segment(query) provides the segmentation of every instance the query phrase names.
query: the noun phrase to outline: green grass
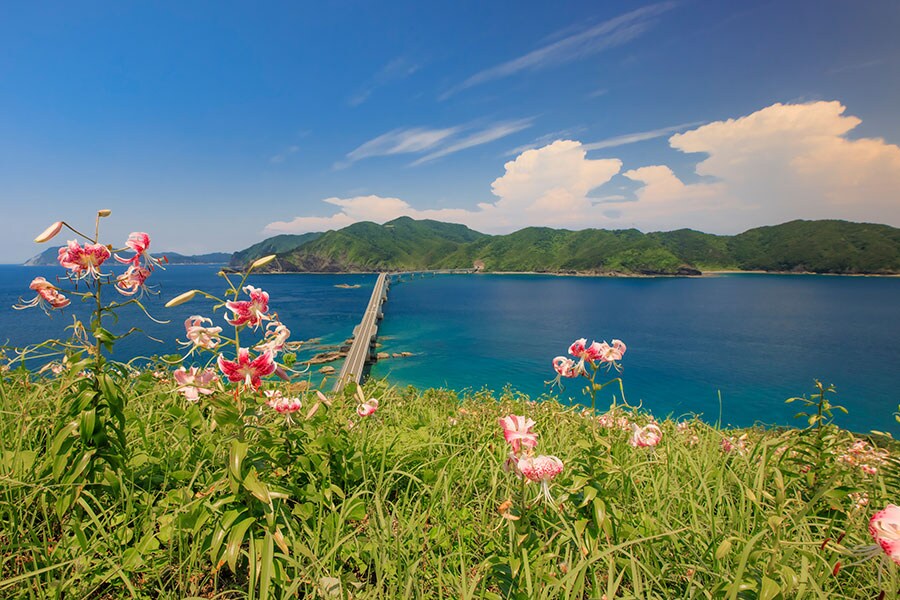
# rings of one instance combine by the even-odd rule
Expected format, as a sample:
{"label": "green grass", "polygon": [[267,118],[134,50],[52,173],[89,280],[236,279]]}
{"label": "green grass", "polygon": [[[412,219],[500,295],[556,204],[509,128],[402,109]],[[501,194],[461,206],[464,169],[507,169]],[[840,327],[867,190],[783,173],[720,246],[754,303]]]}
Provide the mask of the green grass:
{"label": "green grass", "polygon": [[[244,398],[241,415],[228,392],[191,406],[148,372],[129,379],[127,411],[129,462],[126,474],[109,472],[92,484],[54,480],[47,450],[57,429],[63,390],[77,375],[69,372],[54,380],[6,372],[0,388],[0,598],[253,598],[257,597],[432,598],[865,598],[898,589],[897,567],[879,558],[858,564],[850,549],[873,543],[866,529],[871,513],[900,498],[895,453],[870,477],[838,460],[855,436],[826,426],[821,432],[791,429],[726,431],[692,420],[687,432],[678,432],[672,420],[661,422],[663,441],[654,449],[630,447],[628,431],[604,428],[577,409],[548,400],[535,403],[512,393],[497,399],[482,393],[463,398],[442,390],[393,389],[376,382],[366,392],[380,399],[379,412],[366,420],[355,416],[356,400],[348,393],[304,419],[316,398],[309,394],[293,426],[258,402]],[[538,452],[560,456],[566,468],[551,486],[556,505],[530,506],[538,485],[526,485],[502,468],[509,452],[496,419],[511,413],[527,415],[537,421]],[[745,452],[722,452],[722,440],[747,434]],[[73,490],[78,500],[60,515],[54,499]],[[866,492],[870,505],[857,509],[849,493]],[[649,415],[622,413],[630,419],[646,424]],[[272,542],[275,523],[286,543]],[[504,518],[497,508],[509,499],[511,507]],[[220,528],[223,552],[212,551]],[[238,536],[236,523],[254,518]],[[246,458],[234,453],[245,444]],[[845,566],[832,576],[836,561]]]}

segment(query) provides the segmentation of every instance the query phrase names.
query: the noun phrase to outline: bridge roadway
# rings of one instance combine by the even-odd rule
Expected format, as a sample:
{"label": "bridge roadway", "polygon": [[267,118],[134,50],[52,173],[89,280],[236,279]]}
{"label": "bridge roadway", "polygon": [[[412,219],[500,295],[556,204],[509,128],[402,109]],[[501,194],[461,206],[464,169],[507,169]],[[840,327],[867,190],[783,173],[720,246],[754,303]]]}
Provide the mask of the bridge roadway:
{"label": "bridge roadway", "polygon": [[334,386],[334,391],[341,391],[350,380],[360,383],[366,363],[371,357],[377,334],[377,324],[382,316],[381,306],[387,298],[387,292],[392,276],[414,275],[418,273],[424,274],[471,273],[473,270],[432,270],[430,271],[410,271],[379,274],[367,307],[360,323],[354,330],[353,342],[342,367]]}
{"label": "bridge roadway", "polygon": [[378,320],[381,313],[381,306],[386,297],[390,276],[386,273],[379,273],[370,299],[361,321],[354,331],[354,339],[334,387],[334,391],[340,391],[351,378],[359,384],[376,337]]}

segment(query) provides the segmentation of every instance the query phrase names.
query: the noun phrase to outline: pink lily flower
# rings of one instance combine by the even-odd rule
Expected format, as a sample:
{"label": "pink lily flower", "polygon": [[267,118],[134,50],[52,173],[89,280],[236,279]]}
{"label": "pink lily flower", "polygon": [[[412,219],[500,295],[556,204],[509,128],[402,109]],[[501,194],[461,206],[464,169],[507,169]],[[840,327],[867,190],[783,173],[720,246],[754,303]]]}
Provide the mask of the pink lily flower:
{"label": "pink lily flower", "polygon": [[38,293],[31,301],[26,302],[20,298],[20,304],[14,305],[13,308],[19,310],[40,306],[43,310],[49,314],[49,310],[64,308],[70,304],[70,300],[65,296],[54,286],[48,282],[42,277],[35,277],[28,288]]}
{"label": "pink lily flower", "polygon": [[188,318],[184,323],[188,342],[178,342],[183,346],[193,345],[192,350],[198,348],[210,350],[214,349],[220,342],[221,327],[204,327],[204,323],[212,324],[212,320],[198,315],[195,315]]}
{"label": "pink lily flower", "polygon": [[120,293],[126,296],[132,296],[139,292],[143,293],[149,289],[145,284],[151,273],[148,269],[132,264],[128,268],[123,274],[117,277],[116,290]]}
{"label": "pink lily flower", "polygon": [[176,391],[183,394],[188,401],[194,402],[198,401],[200,395],[211,395],[216,391],[210,386],[219,379],[216,373],[211,369],[205,369],[201,370],[196,367],[192,367],[187,371],[183,366],[173,372],[173,376],[176,382],[179,386]]}
{"label": "pink lily flower", "polygon": [[626,350],[626,345],[621,340],[613,339],[611,346],[605,342],[598,344],[599,353],[600,355],[599,360],[603,362],[610,363],[621,360]]}
{"label": "pink lily flower", "polygon": [[225,319],[228,323],[234,326],[249,325],[257,329],[262,320],[267,320],[271,319],[266,314],[268,311],[269,294],[261,289],[248,285],[242,289],[252,298],[248,301],[232,301],[226,302],[227,309],[232,311],[233,315],[231,319]]}
{"label": "pink lily flower", "polygon": [[115,259],[119,262],[125,264],[131,264],[139,268],[142,258],[146,263],[146,268],[152,271],[157,266],[162,268],[162,260],[154,257],[148,252],[150,245],[150,238],[148,234],[143,232],[132,232],[125,244],[125,246],[135,252],[134,256],[127,258],[123,258],[116,254]]}
{"label": "pink lily flower", "polygon": [[59,249],[58,258],[60,265],[70,270],[77,280],[91,274],[95,279],[101,276],[100,267],[110,256],[110,250],[103,244],[86,244],[83,248],[76,240],[70,240],[65,247]]}
{"label": "pink lily flower", "polygon": [[580,359],[579,364],[583,365],[585,361],[593,362],[601,360],[601,346],[598,342],[594,341],[590,346],[586,346],[586,338],[580,338],[574,342],[569,348],[569,354],[579,359]]}
{"label": "pink lily flower", "polygon": [[900,507],[890,504],[882,510],[874,514],[871,519],[869,525],[869,531],[872,536],[889,558],[900,566]]}
{"label": "pink lily flower", "polygon": [[250,359],[249,348],[240,348],[238,352],[237,361],[226,360],[223,355],[219,355],[217,362],[220,369],[231,382],[244,382],[245,385],[257,390],[261,384],[261,377],[272,374],[276,369],[276,365],[271,354],[267,352],[262,353],[254,359]]}
{"label": "pink lily flower", "polygon": [[293,422],[291,415],[302,408],[302,403],[299,397],[290,398],[283,396],[279,390],[267,390],[263,392],[267,398],[266,404],[271,408],[280,414],[284,415],[288,424],[292,424]]}
{"label": "pink lily flower", "polygon": [[563,356],[558,356],[553,359],[553,365],[554,369],[560,377],[571,378],[578,377],[581,373],[578,369],[574,360],[568,358]]}
{"label": "pink lily flower", "polygon": [[276,356],[278,352],[282,351],[291,333],[289,329],[283,324],[278,321],[272,321],[267,324],[264,341],[253,348],[258,351],[267,351]]}
{"label": "pink lily flower", "polygon": [[503,428],[504,438],[510,445],[513,451],[518,454],[522,447],[533,449],[537,444],[537,434],[530,430],[536,424],[532,419],[516,415],[508,415],[508,416],[498,419],[499,425]]}
{"label": "pink lily flower", "polygon": [[517,463],[517,468],[528,481],[533,482],[540,482],[542,490],[539,494],[538,499],[542,498],[549,503],[553,504],[553,499],[550,493],[549,486],[549,482],[562,472],[564,468],[563,462],[557,456],[549,456],[541,455],[536,457],[526,456],[519,459]]}
{"label": "pink lily flower", "polygon": [[366,399],[361,386],[357,386],[356,392],[357,396],[361,403],[357,407],[356,412],[361,417],[369,417],[377,411],[379,404],[378,400],[374,397],[367,400]]}
{"label": "pink lily flower", "polygon": [[628,443],[635,447],[651,447],[655,446],[661,441],[662,431],[656,424],[651,423],[641,428],[636,424],[632,424],[632,436]]}

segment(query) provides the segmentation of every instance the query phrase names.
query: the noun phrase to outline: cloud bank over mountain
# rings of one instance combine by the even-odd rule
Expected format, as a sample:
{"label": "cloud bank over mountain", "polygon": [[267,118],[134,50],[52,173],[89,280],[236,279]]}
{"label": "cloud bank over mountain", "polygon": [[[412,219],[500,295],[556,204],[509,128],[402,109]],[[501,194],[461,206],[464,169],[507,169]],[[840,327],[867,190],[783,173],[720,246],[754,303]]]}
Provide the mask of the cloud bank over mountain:
{"label": "cloud bank over mountain", "polygon": [[[526,150],[504,165],[504,174],[493,181],[490,188],[496,200],[471,207],[419,210],[403,199],[375,195],[324,199],[340,209],[327,217],[300,217],[267,225],[268,233],[297,233],[339,228],[364,219],[381,223],[400,216],[457,222],[485,232],[506,232],[535,224],[576,229],[591,227],[635,227],[644,230],[690,227],[715,233],[732,233],[756,226],[796,219],[832,218],[885,223],[900,227],[900,147],[878,138],[851,138],[849,134],[862,122],[859,118],[844,114],[847,108],[838,101],[822,101],[803,104],[774,104],[746,116],[708,123],[668,138],[670,148],[681,153],[702,154],[692,173],[680,176],[666,164],[631,166],[616,158],[589,158],[590,146],[574,140],[558,140],[539,148]],[[619,185],[609,183],[620,174],[618,183],[631,181],[637,188],[623,195]]]}

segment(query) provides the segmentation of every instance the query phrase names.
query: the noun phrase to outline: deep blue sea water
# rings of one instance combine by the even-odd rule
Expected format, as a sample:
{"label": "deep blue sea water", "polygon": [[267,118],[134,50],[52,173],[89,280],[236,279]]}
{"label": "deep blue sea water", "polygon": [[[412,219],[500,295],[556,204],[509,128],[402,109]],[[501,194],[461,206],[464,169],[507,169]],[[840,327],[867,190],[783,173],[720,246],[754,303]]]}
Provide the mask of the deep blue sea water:
{"label": "deep blue sea water", "polygon": [[[372,374],[418,386],[478,389],[484,385],[498,390],[509,381],[519,390],[535,396],[550,389],[543,382],[553,377],[551,358],[565,354],[573,339],[622,340],[629,346],[623,362],[626,395],[631,404],[638,401],[658,415],[698,412],[712,422],[719,418],[721,392],[722,422],[738,425],[755,423],[792,424],[797,405],[784,405],[785,398],[811,392],[815,378],[837,385],[837,400],[851,411],[838,422],[851,429],[900,432],[892,415],[900,401],[900,278],[883,278],[741,274],[704,278],[594,278],[524,275],[442,276],[399,283],[391,288],[380,333],[384,338],[382,351],[415,351],[416,357],[379,362]],[[560,396],[583,402],[579,385],[570,385]]]}
{"label": "deep blue sea water", "polygon": [[[900,278],[881,278],[739,274],[706,278],[591,278],[524,275],[444,275],[403,281],[392,285],[380,330],[381,352],[415,352],[414,357],[385,359],[374,366],[371,373],[398,385],[501,390],[507,383],[534,397],[551,390],[543,383],[554,376],[550,361],[578,337],[601,340],[622,339],[629,346],[623,364],[626,395],[633,404],[639,400],[657,415],[698,413],[711,422],[720,418],[724,424],[794,424],[795,405],[784,405],[785,398],[811,392],[815,378],[837,385],[837,400],[851,412],[838,418],[841,425],[858,431],[881,430],[900,435],[900,427],[892,416],[900,401]],[[274,275],[253,277],[250,282],[269,291],[272,307],[293,332],[293,339],[322,338],[322,343],[335,344],[350,336],[367,303],[374,275]],[[174,338],[183,336],[183,319],[192,314],[210,315],[209,302],[199,299],[173,309],[163,309],[164,301],[194,286],[216,292],[223,288],[215,266],[174,266],[153,275],[163,294],[146,302],[154,317],[172,319],[169,325],[154,324],[133,310],[113,329],[120,332],[136,324],[162,343],[138,335],[128,339],[117,349],[119,358],[176,351]],[[39,274],[50,279],[62,270],[0,265],[0,342],[22,345],[61,335],[71,320],[72,309],[49,320],[40,310],[12,311],[19,294],[29,298],[28,282]],[[565,401],[582,402],[579,384],[557,392]],[[337,283],[362,284],[360,289],[335,289]]]}
{"label": "deep blue sea water", "polygon": [[[251,277],[247,282],[270,292],[270,307],[291,330],[293,341],[321,338],[321,344],[337,344],[350,337],[368,302],[375,279],[372,275],[270,275]],[[222,318],[222,309],[215,315],[211,312],[212,301],[198,297],[188,303],[168,309],[163,306],[168,300],[185,291],[198,288],[222,297],[226,283],[216,275],[220,267],[178,265],[155,271],[148,282],[159,292],[158,296],[145,295],[142,301],[152,316],[159,320],[171,320],[169,324],[157,324],[148,319],[134,306],[123,308],[119,323],[106,326],[115,333],[121,333],[134,326],[141,328],[145,335],[136,334],[122,340],[116,348],[116,358],[125,360],[138,356],[160,355],[179,351],[175,338],[185,340],[183,320],[192,315],[212,316],[218,326],[229,327]],[[64,269],[0,265],[0,344],[7,343],[16,346],[35,343],[51,337],[66,337],[64,328],[72,322],[72,313],[87,320],[87,307],[78,305],[77,299],[64,312],[53,312],[50,319],[39,308],[16,312],[10,308],[21,296],[27,299],[35,295],[27,288],[33,277],[42,276],[51,281],[64,274]],[[343,283],[362,285],[356,289],[340,289],[333,286]],[[67,280],[58,285],[63,291],[71,285]],[[110,288],[111,296],[125,299]],[[123,270],[117,266],[113,268],[117,273]]]}

